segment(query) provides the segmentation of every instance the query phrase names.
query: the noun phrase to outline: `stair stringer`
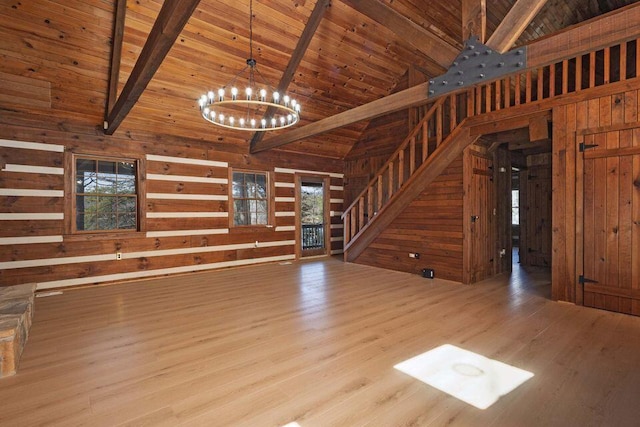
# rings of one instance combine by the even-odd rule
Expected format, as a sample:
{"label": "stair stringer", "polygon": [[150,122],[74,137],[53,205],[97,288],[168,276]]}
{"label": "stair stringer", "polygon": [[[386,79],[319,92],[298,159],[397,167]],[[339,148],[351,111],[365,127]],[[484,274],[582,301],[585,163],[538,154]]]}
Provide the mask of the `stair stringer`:
{"label": "stair stringer", "polygon": [[460,155],[466,147],[476,142],[480,135],[471,136],[469,128],[465,125],[466,119],[447,137],[404,184],[401,190],[397,192],[367,224],[349,241],[344,250],[344,260],[348,262],[354,262],[362,253],[392,222],[416,198]]}

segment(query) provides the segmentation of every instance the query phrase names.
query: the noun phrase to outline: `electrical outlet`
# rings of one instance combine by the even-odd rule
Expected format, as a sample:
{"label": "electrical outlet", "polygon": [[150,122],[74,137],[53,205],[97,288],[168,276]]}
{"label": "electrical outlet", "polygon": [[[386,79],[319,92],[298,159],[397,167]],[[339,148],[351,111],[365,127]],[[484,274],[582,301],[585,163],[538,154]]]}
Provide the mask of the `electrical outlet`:
{"label": "electrical outlet", "polygon": [[414,259],[418,259],[420,258],[420,254],[418,253],[409,253],[409,257]]}
{"label": "electrical outlet", "polygon": [[115,257],[116,255],[116,260],[121,260],[122,258],[122,253],[120,252],[116,252]]}

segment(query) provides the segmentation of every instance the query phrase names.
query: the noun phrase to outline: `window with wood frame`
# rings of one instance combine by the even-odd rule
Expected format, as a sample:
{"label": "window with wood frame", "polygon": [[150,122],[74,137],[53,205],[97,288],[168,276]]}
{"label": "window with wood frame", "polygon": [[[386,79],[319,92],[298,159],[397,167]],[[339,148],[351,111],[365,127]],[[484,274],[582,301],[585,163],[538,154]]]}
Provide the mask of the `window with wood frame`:
{"label": "window with wood frame", "polygon": [[233,227],[254,226],[266,226],[270,224],[271,220],[271,216],[272,204],[270,200],[270,177],[268,172],[237,170],[231,170],[232,185],[230,201],[231,203],[232,218],[229,224]]}
{"label": "window with wood frame", "polygon": [[75,155],[73,161],[74,173],[73,216],[72,232],[81,233],[88,232],[139,231],[139,211],[138,161],[133,159]]}

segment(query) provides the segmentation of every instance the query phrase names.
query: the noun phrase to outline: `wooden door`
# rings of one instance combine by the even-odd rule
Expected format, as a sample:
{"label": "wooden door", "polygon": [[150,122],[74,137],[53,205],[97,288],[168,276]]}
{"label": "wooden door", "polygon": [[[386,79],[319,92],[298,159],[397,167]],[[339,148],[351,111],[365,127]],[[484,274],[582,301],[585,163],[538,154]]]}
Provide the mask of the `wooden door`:
{"label": "wooden door", "polygon": [[330,254],[330,182],[329,177],[322,175],[296,175],[296,253],[298,258],[302,257],[324,255]]}
{"label": "wooden door", "polygon": [[521,194],[526,196],[520,199],[520,207],[523,211],[522,220],[520,227],[522,239],[521,254],[520,258],[521,264],[530,266],[551,267],[551,247],[552,233],[551,222],[552,208],[551,210],[552,192],[551,168],[547,164],[537,166],[530,166],[524,174],[526,178],[522,184],[524,188]]}
{"label": "wooden door", "polygon": [[463,220],[469,221],[469,236],[467,253],[468,261],[468,270],[465,275],[465,282],[472,283],[486,279],[494,275],[494,264],[496,255],[495,217],[496,213],[495,190],[493,179],[493,173],[492,160],[489,155],[484,155],[478,152],[471,151],[464,166],[468,169],[465,175],[469,178],[466,195],[469,204],[468,217]]}
{"label": "wooden door", "polygon": [[583,305],[629,314],[640,315],[640,128],[593,134],[584,136],[583,186],[583,233],[584,237],[583,250]]}

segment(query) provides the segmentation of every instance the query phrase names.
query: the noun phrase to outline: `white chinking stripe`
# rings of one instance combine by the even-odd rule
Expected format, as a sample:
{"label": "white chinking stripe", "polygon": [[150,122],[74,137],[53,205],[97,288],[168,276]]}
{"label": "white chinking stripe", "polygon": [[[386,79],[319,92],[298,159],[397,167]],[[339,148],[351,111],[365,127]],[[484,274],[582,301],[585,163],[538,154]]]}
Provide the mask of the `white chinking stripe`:
{"label": "white chinking stripe", "polygon": [[212,184],[228,184],[228,179],[224,178],[216,178],[204,177],[192,176],[174,175],[152,174],[147,174],[147,179],[150,180],[164,181],[181,182],[207,183]]}
{"label": "white chinking stripe", "polygon": [[160,231],[146,232],[146,238],[168,237],[185,236],[205,235],[222,234],[228,234],[230,229],[202,229],[200,230],[180,230]]}
{"label": "white chinking stripe", "polygon": [[343,191],[344,189],[344,187],[342,186],[332,186],[334,185],[330,186],[330,190],[335,191]]}
{"label": "white chinking stripe", "polygon": [[0,245],[12,245],[25,244],[48,243],[54,243],[63,242],[63,235],[55,235],[53,236],[40,236],[18,237],[10,237],[0,238]]}
{"label": "white chinking stripe", "polygon": [[0,196],[10,196],[33,197],[64,197],[64,190],[48,190],[26,189],[4,189],[0,189]]}
{"label": "white chinking stripe", "polygon": [[339,173],[330,173],[324,172],[298,169],[280,168],[277,167],[273,169],[275,172],[292,174],[299,173],[304,173],[322,175],[327,175],[331,177],[338,178],[343,178],[345,174]]}
{"label": "white chinking stripe", "polygon": [[333,198],[331,198],[330,201],[330,203],[342,204],[344,201],[343,199]]}
{"label": "white chinking stripe", "polygon": [[228,212],[148,212],[146,216],[148,218],[224,218],[228,217]]}
{"label": "white chinking stripe", "polygon": [[225,195],[219,195],[197,194],[187,194],[165,193],[147,193],[146,197],[149,199],[177,200],[195,200],[218,201],[227,201],[229,196]]}
{"label": "white chinking stripe", "polygon": [[[46,266],[74,264],[79,263],[109,261],[114,261],[114,254],[102,254],[100,255],[94,255],[70,257],[63,257],[44,259],[2,262],[0,264],[0,270],[26,268]],[[188,248],[145,251],[122,253],[122,259],[132,259],[144,257],[146,258],[155,257],[191,254],[225,251],[228,250],[251,249],[256,247],[254,243],[236,244]],[[291,246],[295,244],[295,240],[286,240],[284,241],[260,242],[258,247],[268,247]]]}
{"label": "white chinking stripe", "polygon": [[275,187],[288,188],[295,188],[295,184],[294,183],[282,182],[275,182]]}
{"label": "white chinking stripe", "polygon": [[65,147],[61,145],[39,143],[0,139],[0,147],[14,148],[35,150],[44,151],[55,152],[59,152],[64,153]]}
{"label": "white chinking stripe", "polygon": [[295,216],[295,212],[275,212],[275,216],[278,217],[293,217]]}
{"label": "white chinking stripe", "polygon": [[207,160],[196,159],[176,157],[156,155],[147,154],[146,157],[147,160],[152,161],[187,164],[218,167],[224,168],[228,167],[228,162],[223,162]]}
{"label": "white chinking stripe", "polygon": [[64,168],[52,167],[36,166],[17,164],[6,164],[2,170],[6,172],[16,172],[25,173],[42,174],[63,175],[64,173]]}
{"label": "white chinking stripe", "polygon": [[295,198],[293,197],[275,197],[275,202],[295,202]]}
{"label": "white chinking stripe", "polygon": [[291,231],[295,231],[295,226],[277,226],[279,227],[275,227],[275,231],[278,232]]}
{"label": "white chinking stripe", "polygon": [[330,227],[332,229],[342,229],[344,228],[344,224],[342,223],[338,224],[331,224]]}
{"label": "white chinking stripe", "polygon": [[152,270],[132,272],[90,277],[86,277],[74,279],[66,279],[47,282],[41,282],[36,285],[38,290],[80,285],[103,282],[142,278],[160,275],[194,272],[222,268],[248,265],[262,263],[294,260],[296,255],[281,255],[283,256],[266,257],[262,258],[246,259],[216,263],[176,267]]}
{"label": "white chinking stripe", "polygon": [[331,251],[331,255],[343,254],[345,252],[341,249],[339,250],[333,250]]}
{"label": "white chinking stripe", "polygon": [[341,211],[330,211],[330,216],[334,217],[335,215],[335,217],[339,217],[344,213]]}
{"label": "white chinking stripe", "polygon": [[342,236],[339,236],[335,237],[331,237],[330,241],[333,242],[341,242],[343,241],[343,237]]}
{"label": "white chinking stripe", "polygon": [[64,220],[64,213],[0,213],[0,220],[6,220],[10,221],[17,220]]}

